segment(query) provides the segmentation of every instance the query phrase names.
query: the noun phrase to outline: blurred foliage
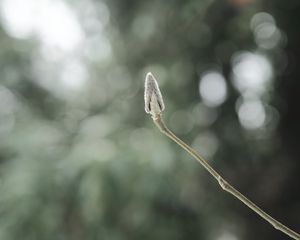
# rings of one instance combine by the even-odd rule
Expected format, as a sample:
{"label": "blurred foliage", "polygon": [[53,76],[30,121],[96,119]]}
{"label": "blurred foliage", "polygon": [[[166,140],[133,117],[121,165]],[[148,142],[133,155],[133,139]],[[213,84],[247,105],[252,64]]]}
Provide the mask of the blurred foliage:
{"label": "blurred foliage", "polygon": [[143,109],[143,82],[146,72],[152,71],[159,81],[166,105],[164,117],[170,127],[210,161],[220,173],[242,192],[273,216],[300,233],[299,155],[300,117],[299,99],[300,55],[300,34],[298,25],[300,16],[300,3],[296,1],[221,0],[184,1],[88,0],[67,1],[31,0],[2,0],[1,4],[0,61],[0,240],[23,239],[107,239],[111,240],[130,239],[212,239],[225,240],[248,239],[288,239],[230,196],[221,191],[216,182],[193,160],[177,146],[161,135]]}

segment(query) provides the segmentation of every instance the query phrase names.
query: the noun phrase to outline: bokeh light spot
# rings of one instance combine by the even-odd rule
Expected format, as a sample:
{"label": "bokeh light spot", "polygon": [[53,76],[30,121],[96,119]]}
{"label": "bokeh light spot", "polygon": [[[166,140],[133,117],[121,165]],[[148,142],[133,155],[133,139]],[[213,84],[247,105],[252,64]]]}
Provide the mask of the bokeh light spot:
{"label": "bokeh light spot", "polygon": [[215,108],[211,108],[202,103],[198,103],[197,105],[193,107],[192,112],[193,118],[195,122],[195,124],[199,126],[206,127],[210,125],[216,120],[218,115],[216,110]]}
{"label": "bokeh light spot", "polygon": [[1,14],[4,21],[4,27],[8,34],[16,38],[26,39],[34,35],[38,37],[42,42],[50,47],[57,47],[62,50],[70,51],[76,48],[84,38],[83,32],[72,9],[62,1],[38,0],[40,1],[30,0],[26,1],[20,0],[4,0],[1,4]]}
{"label": "bokeh light spot", "polygon": [[227,95],[227,89],[226,82],[223,76],[219,73],[215,71],[211,71],[204,74],[203,75],[199,83],[199,91],[202,98],[205,104],[209,106],[214,107],[221,105],[226,99]]}
{"label": "bokeh light spot", "polygon": [[238,53],[233,56],[233,83],[235,87],[239,90],[241,94],[245,94],[250,92],[256,95],[260,95],[265,92],[270,81],[273,75],[273,70],[270,62],[264,55],[248,52],[241,52],[243,53]]}
{"label": "bokeh light spot", "polygon": [[244,100],[238,108],[238,112],[239,120],[242,126],[245,128],[250,130],[260,128],[264,125],[266,117],[266,113],[263,105],[261,101],[257,99],[246,99],[248,100]]}
{"label": "bokeh light spot", "polygon": [[78,61],[71,61],[66,64],[63,67],[61,74],[61,80],[65,87],[72,90],[76,90],[81,89],[88,78],[88,72],[84,64]]}
{"label": "bokeh light spot", "polygon": [[217,151],[219,146],[219,142],[216,136],[211,132],[207,131],[199,134],[195,139],[192,144],[192,147],[198,152],[206,158],[210,160],[214,155]]}
{"label": "bokeh light spot", "polygon": [[281,34],[279,30],[276,26],[274,18],[269,14],[264,12],[261,12],[254,15],[251,20],[250,25],[254,34],[255,40],[258,46],[262,48],[269,49],[273,48],[278,45],[281,39]]}
{"label": "bokeh light spot", "polygon": [[237,236],[232,233],[228,231],[225,231],[221,233],[216,239],[217,240],[238,240]]}

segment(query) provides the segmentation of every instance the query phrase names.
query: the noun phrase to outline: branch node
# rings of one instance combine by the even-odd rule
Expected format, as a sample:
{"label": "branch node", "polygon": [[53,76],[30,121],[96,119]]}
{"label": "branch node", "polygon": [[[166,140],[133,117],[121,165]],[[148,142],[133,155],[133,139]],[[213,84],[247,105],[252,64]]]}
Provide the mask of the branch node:
{"label": "branch node", "polygon": [[221,187],[223,190],[227,190],[228,188],[228,184],[220,175],[218,178],[218,182]]}

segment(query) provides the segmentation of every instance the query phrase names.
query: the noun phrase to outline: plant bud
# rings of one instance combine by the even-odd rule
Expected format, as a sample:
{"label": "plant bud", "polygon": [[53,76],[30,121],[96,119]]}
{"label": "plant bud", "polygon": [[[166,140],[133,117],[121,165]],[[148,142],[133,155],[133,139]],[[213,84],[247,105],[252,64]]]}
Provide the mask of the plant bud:
{"label": "plant bud", "polygon": [[165,109],[164,104],[161,93],[156,80],[150,71],[146,76],[145,83],[145,90],[144,95],[145,105],[145,109],[146,113],[149,113],[154,117],[158,116]]}

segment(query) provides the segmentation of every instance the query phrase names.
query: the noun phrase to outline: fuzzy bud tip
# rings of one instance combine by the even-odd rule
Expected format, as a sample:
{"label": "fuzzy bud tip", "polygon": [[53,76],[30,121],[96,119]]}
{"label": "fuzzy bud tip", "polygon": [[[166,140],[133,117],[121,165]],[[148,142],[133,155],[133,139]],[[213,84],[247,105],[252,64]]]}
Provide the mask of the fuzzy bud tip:
{"label": "fuzzy bud tip", "polygon": [[156,80],[151,72],[150,72],[146,74],[145,85],[145,90],[144,94],[145,106],[145,111],[150,114],[155,118],[160,115],[160,113],[165,109],[164,104],[162,96]]}

